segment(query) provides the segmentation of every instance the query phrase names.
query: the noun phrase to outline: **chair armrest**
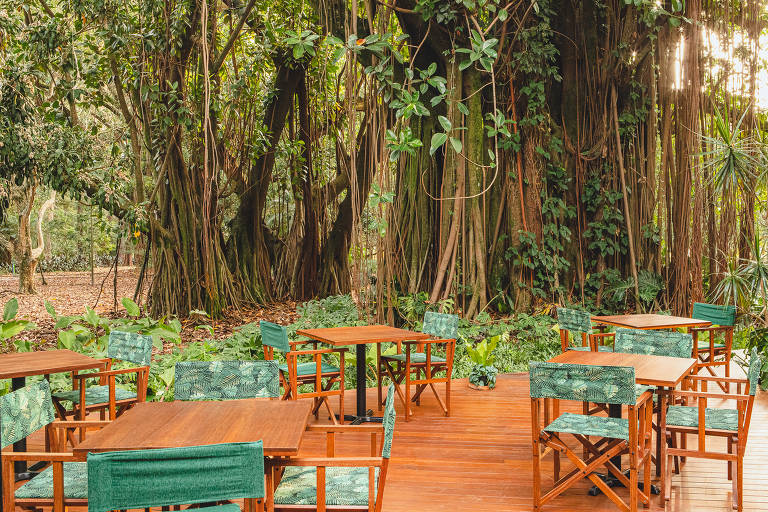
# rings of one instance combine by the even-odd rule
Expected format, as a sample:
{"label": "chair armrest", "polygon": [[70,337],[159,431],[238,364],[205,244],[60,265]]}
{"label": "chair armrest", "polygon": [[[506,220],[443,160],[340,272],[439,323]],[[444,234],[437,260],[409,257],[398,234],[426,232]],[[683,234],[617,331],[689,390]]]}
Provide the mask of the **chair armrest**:
{"label": "chair armrest", "polygon": [[607,332],[605,333],[594,333],[590,334],[590,336],[595,337],[615,337],[615,332]]}
{"label": "chair armrest", "polygon": [[131,368],[115,370],[103,371],[92,373],[83,374],[79,374],[74,376],[75,379],[82,380],[90,378],[103,377],[115,375],[125,374],[132,373],[142,373],[150,370],[148,366],[143,366],[141,367]]}
{"label": "chair armrest", "polygon": [[718,331],[725,331],[732,330],[734,326],[711,326],[709,327],[694,327],[690,328],[690,332],[704,332],[713,331],[711,332]]}
{"label": "chair armrest", "polygon": [[429,338],[421,340],[414,340],[402,341],[403,344],[408,345],[416,345],[435,344],[456,343],[456,339],[436,338]]}
{"label": "chair armrest", "polygon": [[307,425],[306,431],[315,432],[329,432],[346,433],[344,432],[381,433],[383,430],[383,426],[379,425],[348,425],[317,424],[313,425]]}
{"label": "chair armrest", "polygon": [[317,349],[315,350],[310,350],[292,351],[288,353],[292,356],[311,355],[319,354],[323,354],[338,353],[346,351],[346,349]]}
{"label": "chair armrest", "polygon": [[752,395],[737,394],[715,393],[695,391],[673,391],[671,395],[680,397],[697,398],[730,400],[747,401]]}
{"label": "chair armrest", "polygon": [[74,454],[65,452],[24,452],[2,451],[2,457],[3,461],[48,461],[52,462],[75,461],[81,461]]}
{"label": "chair armrest", "polygon": [[370,467],[383,465],[383,458],[379,457],[301,457],[299,458],[290,458],[273,461],[272,465],[277,467],[286,466],[325,467]]}
{"label": "chair armrest", "polygon": [[653,399],[652,398],[654,393],[650,390],[648,390],[644,392],[638,397],[635,405],[638,406],[642,405],[648,401]]}
{"label": "chair armrest", "polygon": [[91,427],[96,428],[102,428],[110,424],[110,421],[90,420],[57,420],[49,424],[55,428],[87,428]]}
{"label": "chair armrest", "polygon": [[735,377],[708,376],[703,375],[691,375],[685,378],[691,380],[714,382],[738,383],[747,385],[750,383],[747,379]]}

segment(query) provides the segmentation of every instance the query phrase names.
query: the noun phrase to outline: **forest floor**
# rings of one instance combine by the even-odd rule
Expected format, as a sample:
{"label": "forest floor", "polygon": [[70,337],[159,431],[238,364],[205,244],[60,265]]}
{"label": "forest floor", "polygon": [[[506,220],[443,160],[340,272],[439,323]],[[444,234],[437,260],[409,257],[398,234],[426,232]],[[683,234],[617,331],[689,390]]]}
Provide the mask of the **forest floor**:
{"label": "forest floor", "polygon": [[[45,273],[46,284],[42,283],[40,275],[36,274],[36,295],[18,294],[18,275],[0,274],[0,307],[13,297],[17,298],[19,304],[18,317],[32,321],[37,325],[36,329],[22,332],[18,337],[46,347],[54,346],[58,335],[54,326],[54,320],[44,307],[46,299],[52,304],[58,315],[79,315],[84,313],[86,306],[93,308],[100,316],[115,317],[125,316],[125,311],[119,301],[124,297],[133,298],[140,270],[135,267],[119,267],[116,293],[118,308],[114,310],[114,275],[109,268],[96,268],[92,285],[90,271]],[[227,311],[221,320],[183,321],[184,328],[181,335],[183,344],[211,337],[208,332],[194,327],[202,322],[214,326],[215,338],[228,337],[236,326],[264,319],[285,325],[296,321],[296,302],[284,301],[273,304]],[[146,279],[141,303],[143,307],[148,283]]]}

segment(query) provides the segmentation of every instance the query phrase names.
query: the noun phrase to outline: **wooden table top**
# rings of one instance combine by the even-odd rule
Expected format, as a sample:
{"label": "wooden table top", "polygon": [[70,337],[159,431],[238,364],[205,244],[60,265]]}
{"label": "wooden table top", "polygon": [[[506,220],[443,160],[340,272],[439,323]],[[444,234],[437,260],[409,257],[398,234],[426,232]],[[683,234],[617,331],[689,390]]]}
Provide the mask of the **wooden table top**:
{"label": "wooden table top", "polygon": [[322,342],[336,346],[342,346],[362,344],[419,340],[431,338],[429,334],[401,329],[383,325],[360,326],[331,328],[307,329],[298,330],[297,334]]}
{"label": "wooden table top", "polygon": [[0,379],[4,379],[66,372],[76,370],[99,368],[105,366],[102,361],[70,350],[60,349],[54,350],[0,354]]}
{"label": "wooden table top", "polygon": [[696,364],[696,358],[681,358],[664,356],[610,352],[597,352],[569,350],[552,358],[549,362],[593,365],[624,366],[635,368],[635,378],[637,383],[652,386],[675,387],[693,370]]}
{"label": "wooden table top", "polygon": [[712,322],[688,318],[657,314],[630,314],[627,315],[592,316],[592,321],[599,324],[636,329],[646,330],[691,327],[708,327]]}
{"label": "wooden table top", "polygon": [[263,441],[264,456],[294,456],[298,454],[301,442],[311,411],[311,400],[292,401],[260,399],[244,399],[223,401],[202,401],[146,402],[137,404],[101,430],[88,434],[85,440],[72,449],[75,455],[85,459],[88,452],[97,452],[196,446],[222,443]]}

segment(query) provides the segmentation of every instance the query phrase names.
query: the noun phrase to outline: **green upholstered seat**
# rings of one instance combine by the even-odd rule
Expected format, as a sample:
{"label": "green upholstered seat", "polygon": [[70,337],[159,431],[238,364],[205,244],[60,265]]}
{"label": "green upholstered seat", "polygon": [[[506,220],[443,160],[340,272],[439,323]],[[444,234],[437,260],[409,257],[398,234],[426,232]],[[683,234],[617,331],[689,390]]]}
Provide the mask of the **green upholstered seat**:
{"label": "green upholstered seat", "polygon": [[[306,363],[299,363],[297,366],[297,372],[298,376],[316,375],[316,363],[312,362],[308,362]],[[321,371],[323,374],[338,373],[340,372],[340,368],[334,365],[323,362],[321,364]],[[279,370],[287,375],[289,369],[287,363],[279,364]]]}
{"label": "green upholstered seat", "polygon": [[[700,341],[698,344],[698,350],[701,351],[706,351],[708,350],[710,345],[709,341]],[[723,343],[715,342],[714,345],[715,348],[724,348],[727,346]]]}
{"label": "green upholstered seat", "polygon": [[[422,352],[412,352],[410,355],[411,363],[426,363],[426,354]],[[399,361],[405,363],[406,359],[406,355],[403,353],[399,354],[393,354],[385,356],[387,359]],[[446,363],[446,358],[433,354],[431,357],[431,361],[434,363]]]}
{"label": "green upholstered seat", "polygon": [[[738,411],[734,409],[705,408],[705,428],[730,431],[734,432],[738,431]],[[669,406],[667,414],[666,423],[671,426],[675,426],[692,427],[697,428],[699,424],[698,411],[698,407],[692,406]]]}
{"label": "green upholstered seat", "polygon": [[[326,505],[331,506],[368,506],[369,488],[369,467],[327,467],[326,472]],[[285,470],[279,486],[274,495],[274,504],[285,505],[316,505],[316,490],[317,476],[315,467],[307,467],[289,466]],[[374,487],[378,482],[379,468],[375,468],[375,480]]]}
{"label": "green upholstered seat", "polygon": [[588,436],[597,436],[616,439],[623,439],[628,440],[629,436],[629,424],[627,419],[598,416],[592,416],[568,413],[564,413],[543,429],[544,431],[577,434]]}
{"label": "green upholstered seat", "polygon": [[644,385],[640,384],[636,384],[636,392],[638,397],[647,391],[651,391],[653,392],[657,389],[653,386]]}
{"label": "green upholstered seat", "polygon": [[[88,480],[88,512],[100,512],[177,505],[218,502],[225,500],[263,498],[265,494],[263,445],[261,441],[249,443],[233,443],[160,449],[120,451],[88,454],[87,468]],[[214,508],[219,512],[236,512],[239,508]]]}
{"label": "green upholstered seat", "polygon": [[[88,499],[87,463],[83,462],[63,462],[63,471],[64,497],[72,499]],[[53,476],[53,471],[51,465],[16,490],[15,495],[17,499],[53,499],[54,495]]]}
{"label": "green upholstered seat", "polygon": [[[86,405],[92,405],[106,403],[109,401],[109,385],[97,385],[86,388]],[[59,400],[68,401],[79,404],[80,400],[80,390],[71,390],[67,391],[54,393],[53,396]],[[136,393],[119,387],[115,387],[115,393],[116,401],[135,399],[137,398]]]}
{"label": "green upholstered seat", "polygon": [[592,349],[588,346],[571,346],[567,348],[569,349],[567,350],[584,351],[589,351]]}
{"label": "green upholstered seat", "polygon": [[275,397],[279,395],[278,365],[276,361],[259,361],[187,361],[177,363],[175,369],[175,385],[174,398],[181,400],[219,400]]}
{"label": "green upholstered seat", "polygon": [[690,358],[693,350],[693,340],[691,334],[674,331],[656,330],[644,330],[616,328],[614,347],[616,352],[666,356],[673,357]]}
{"label": "green upholstered seat", "polygon": [[109,335],[107,350],[107,356],[113,359],[117,359],[132,362],[141,366],[148,366],[151,362],[152,349],[153,343],[152,336],[129,332],[116,331],[112,331]]}

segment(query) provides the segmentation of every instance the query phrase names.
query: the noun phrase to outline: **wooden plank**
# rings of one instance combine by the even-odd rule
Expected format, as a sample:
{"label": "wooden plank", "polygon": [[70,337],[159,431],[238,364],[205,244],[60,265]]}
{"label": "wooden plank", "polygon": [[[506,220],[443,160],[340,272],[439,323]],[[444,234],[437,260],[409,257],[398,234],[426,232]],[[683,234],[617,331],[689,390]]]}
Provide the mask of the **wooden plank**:
{"label": "wooden plank", "polygon": [[710,321],[699,320],[690,318],[656,314],[630,314],[627,315],[592,316],[592,321],[598,324],[645,330],[677,328],[699,327],[707,327],[711,325]]}
{"label": "wooden plank", "polygon": [[287,401],[256,399],[241,400],[188,402],[177,401],[168,403],[160,402],[138,403],[105,428],[90,435],[72,451],[82,459],[90,452],[165,448],[263,440],[265,456],[297,456],[310,413],[311,401]]}
{"label": "wooden plank", "polygon": [[681,382],[683,378],[691,372],[696,364],[696,358],[680,358],[663,356],[614,352],[596,352],[571,350],[560,354],[550,360],[550,362],[593,365],[623,366],[634,367],[636,382],[645,385],[671,387],[675,387]]}
{"label": "wooden plank", "polygon": [[336,346],[343,346],[372,343],[396,342],[427,339],[432,337],[428,334],[382,325],[361,326],[330,328],[308,329],[297,330],[297,334],[322,342]]}
{"label": "wooden plank", "polygon": [[104,362],[76,352],[64,349],[15,353],[0,354],[0,379],[5,379],[66,372],[77,370],[100,368],[104,366]]}

